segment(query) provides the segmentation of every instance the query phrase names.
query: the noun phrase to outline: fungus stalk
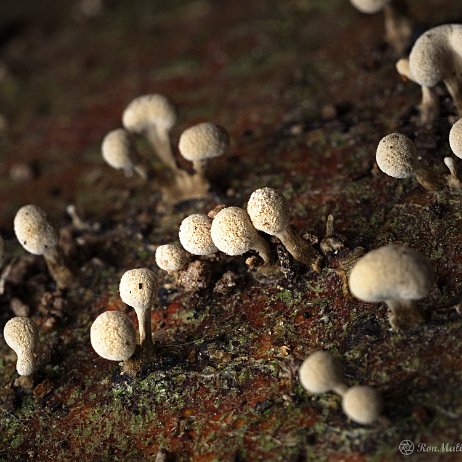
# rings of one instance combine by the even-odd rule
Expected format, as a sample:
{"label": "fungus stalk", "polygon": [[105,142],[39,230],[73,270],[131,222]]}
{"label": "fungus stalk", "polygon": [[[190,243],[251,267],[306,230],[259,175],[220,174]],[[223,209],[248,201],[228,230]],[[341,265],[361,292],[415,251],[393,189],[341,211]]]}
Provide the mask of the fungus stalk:
{"label": "fungus stalk", "polygon": [[446,178],[447,182],[449,188],[453,190],[462,190],[462,184],[456,163],[452,157],[445,157],[444,160],[445,165],[449,169],[450,173]]}
{"label": "fungus stalk", "polygon": [[397,300],[385,300],[384,302],[388,308],[388,319],[391,326],[394,330],[398,330],[407,326],[417,326],[424,323],[424,318],[419,308],[414,300],[395,299]]}
{"label": "fungus stalk", "polygon": [[402,0],[392,0],[384,5],[385,33],[387,42],[391,45],[397,55],[402,55],[408,46],[411,38],[414,27],[414,22],[411,18],[406,3]]}

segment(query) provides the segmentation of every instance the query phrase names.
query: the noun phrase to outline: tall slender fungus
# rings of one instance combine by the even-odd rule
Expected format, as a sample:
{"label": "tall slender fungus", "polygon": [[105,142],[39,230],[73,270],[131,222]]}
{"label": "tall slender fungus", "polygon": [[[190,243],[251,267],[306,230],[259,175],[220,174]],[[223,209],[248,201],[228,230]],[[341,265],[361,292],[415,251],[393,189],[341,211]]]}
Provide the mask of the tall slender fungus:
{"label": "tall slender fungus", "polygon": [[158,283],[156,275],[150,270],[146,268],[140,268],[127,271],[123,275],[120,281],[119,288],[120,296],[124,303],[134,308],[138,319],[139,327],[140,345],[145,352],[153,348],[152,338],[151,317],[151,310],[155,303],[158,287]]}
{"label": "tall slender fungus", "polygon": [[277,237],[296,260],[311,267],[312,271],[320,272],[320,256],[311,245],[297,234],[290,225],[289,220],[289,213],[287,203],[285,197],[277,190],[270,188],[262,188],[253,192],[247,204],[247,211],[256,229]]}
{"label": "tall slender fungus", "polygon": [[40,208],[34,205],[26,205],[19,209],[14,219],[14,230],[17,238],[21,245],[29,252],[35,255],[43,255],[51,275],[60,289],[68,288],[75,285],[75,278],[65,263],[61,250],[58,245],[59,235],[48,219],[46,213]]}
{"label": "tall slender fungus", "polygon": [[137,97],[131,101],[123,113],[122,119],[123,125],[129,132],[142,135],[146,137],[162,162],[174,171],[178,169],[172,150],[170,138],[170,131],[177,121],[177,110],[175,106],[169,99],[162,95],[158,94],[150,94]]}

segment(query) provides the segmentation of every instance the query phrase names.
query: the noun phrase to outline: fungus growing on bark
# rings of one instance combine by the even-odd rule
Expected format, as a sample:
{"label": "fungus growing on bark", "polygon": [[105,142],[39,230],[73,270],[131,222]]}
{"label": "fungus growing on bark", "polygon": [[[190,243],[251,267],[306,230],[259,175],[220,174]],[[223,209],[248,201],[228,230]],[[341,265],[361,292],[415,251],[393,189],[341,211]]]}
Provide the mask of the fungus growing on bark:
{"label": "fungus growing on bark", "polygon": [[34,322],[30,319],[26,317],[14,317],[7,322],[3,332],[5,340],[8,346],[15,351],[17,358],[16,369],[19,375],[24,376],[31,376],[36,369],[36,361],[35,356],[38,340],[38,330]]}
{"label": "fungus growing on bark", "polygon": [[174,274],[183,269],[187,265],[190,260],[190,255],[182,248],[176,244],[166,244],[160,246],[156,249],[155,256],[156,264],[163,270],[170,274]]}
{"label": "fungus growing on bark", "polygon": [[295,232],[290,225],[288,206],[285,197],[277,190],[270,188],[262,188],[253,192],[247,204],[247,211],[254,226],[258,230],[277,237],[293,257],[296,260],[311,267],[313,271],[320,272],[319,266],[321,258],[312,246]]}
{"label": "fungus growing on bark", "polygon": [[433,191],[440,189],[440,185],[436,181],[428,170],[418,165],[417,154],[415,144],[405,135],[398,133],[392,133],[382,138],[378,145],[376,153],[376,162],[381,171],[394,178],[406,178],[414,176],[417,180],[425,189]]}
{"label": "fungus growing on bark", "polygon": [[213,242],[211,234],[212,219],[208,216],[204,214],[194,214],[185,218],[182,222],[179,229],[179,239],[183,247],[189,252],[194,255],[209,255],[217,252],[218,249]]}
{"label": "fungus growing on bark", "polygon": [[133,144],[127,131],[123,129],[115,129],[108,133],[103,140],[101,149],[103,159],[113,168],[117,170],[123,170],[126,176],[129,177],[135,172],[140,175],[143,179],[147,179],[147,173],[144,167],[137,160],[137,154],[134,148]]}
{"label": "fungus growing on bark", "polygon": [[342,402],[342,406],[345,413],[350,419],[360,424],[369,425],[378,420],[382,412],[383,406],[382,399],[379,393],[371,387],[362,385],[358,385],[347,389],[343,396]]}
{"label": "fungus growing on bark", "polygon": [[339,361],[327,351],[318,351],[309,355],[304,361],[300,367],[299,372],[299,379],[302,386],[308,391],[315,394],[323,393],[333,391],[342,396],[347,388],[343,374],[342,367]]}
{"label": "fungus growing on bark", "polygon": [[389,320],[392,328],[397,329],[411,328],[423,322],[422,316],[416,304],[416,300],[423,298],[427,295],[433,285],[433,272],[427,260],[419,253],[413,249],[406,247],[394,245],[387,245],[371,251],[359,259],[351,270],[349,281],[350,291],[355,297],[363,301],[371,303],[385,302],[389,309]]}
{"label": "fungus growing on bark", "polygon": [[192,162],[193,167],[197,174],[205,178],[206,167],[209,159],[223,155],[228,147],[229,143],[229,137],[227,132],[221,127],[212,123],[201,123],[189,128],[182,133],[179,143],[179,151],[184,158]]}
{"label": "fungus growing on bark", "polygon": [[146,268],[140,268],[127,271],[123,275],[120,281],[119,288],[120,296],[124,303],[134,308],[138,319],[140,342],[142,349],[145,351],[151,350],[153,346],[152,340],[151,319],[151,310],[155,302],[158,288],[158,283],[156,275],[150,270]]}
{"label": "fungus growing on bark", "polygon": [[252,224],[249,216],[244,209],[237,207],[226,207],[219,212],[213,220],[211,228],[211,235],[214,245],[221,251],[228,255],[234,256],[243,254],[250,250],[256,250],[266,264],[270,261],[270,250],[268,244],[258,233]]}
{"label": "fungus growing on bark", "polygon": [[414,26],[414,22],[410,17],[406,3],[402,0],[350,0],[352,4],[361,12],[367,14],[375,14],[382,10],[384,11],[385,21],[385,27],[386,41],[391,45],[395,52],[399,55],[405,52],[410,40]]}
{"label": "fungus growing on bark", "polygon": [[136,347],[136,332],[132,322],[125,313],[116,311],[107,311],[98,316],[93,323],[90,330],[90,336],[91,344],[96,353],[103,358],[113,361],[124,361],[130,358],[134,354]]}
{"label": "fungus growing on bark", "polygon": [[58,233],[49,221],[45,212],[40,208],[34,205],[26,205],[19,209],[14,219],[14,230],[17,238],[21,245],[29,252],[35,255],[43,255],[50,273],[59,288],[62,289],[72,287],[75,283],[75,279],[73,275],[66,265],[61,250],[58,245],[59,237]]}
{"label": "fungus growing on bark", "polygon": [[[403,59],[398,62],[397,67],[400,73],[420,85],[424,89],[431,89],[437,86],[440,82],[444,83],[453,101],[459,115],[462,116],[462,25],[456,24],[446,24],[429,29],[417,39],[410,53],[409,60]],[[438,101],[434,93],[424,91],[422,99],[422,105],[421,122],[426,123],[439,112]]]}
{"label": "fungus growing on bark", "polygon": [[122,119],[123,125],[129,132],[142,135],[146,137],[162,162],[173,170],[178,170],[175,158],[173,154],[170,139],[170,131],[177,121],[177,111],[175,106],[169,99],[162,95],[158,94],[150,94],[141,96],[132,100],[123,113]]}

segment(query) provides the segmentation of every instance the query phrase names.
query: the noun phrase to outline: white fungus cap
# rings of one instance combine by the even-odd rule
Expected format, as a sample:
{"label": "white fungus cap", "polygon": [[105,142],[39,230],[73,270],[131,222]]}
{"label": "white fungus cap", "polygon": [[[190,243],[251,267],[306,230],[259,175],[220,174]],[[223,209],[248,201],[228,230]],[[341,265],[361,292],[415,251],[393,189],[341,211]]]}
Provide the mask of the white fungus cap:
{"label": "white fungus cap", "polygon": [[136,332],[133,324],[130,319],[125,313],[117,311],[107,311],[97,317],[91,326],[90,335],[91,344],[96,353],[103,358],[114,361],[123,361],[129,359],[135,351],[136,347]]}
{"label": "white fungus cap", "polygon": [[140,134],[147,129],[154,125],[159,128],[166,131],[170,130],[175,124],[177,120],[177,111],[175,106],[169,99],[162,95],[158,94],[149,94],[135,98],[127,107],[123,113],[122,119],[123,125],[128,131]]}
{"label": "white fungus cap", "polygon": [[155,256],[156,264],[163,270],[169,272],[175,272],[180,270],[184,268],[188,262],[190,258],[188,253],[182,248],[176,244],[164,244],[166,245],[161,245],[156,249]]}
{"label": "white fungus cap", "polygon": [[35,359],[34,355],[38,341],[38,330],[34,322],[30,319],[26,317],[14,317],[7,322],[4,328],[3,334],[6,342],[9,347],[14,350],[18,358],[16,368],[18,373],[22,376],[27,376],[32,374],[35,369]]}
{"label": "white fungus cap", "polygon": [[212,123],[201,123],[189,128],[182,133],[179,143],[179,151],[184,158],[190,161],[198,161],[220,156],[226,151],[229,143],[229,138],[227,132],[222,128]]}
{"label": "white fungus cap", "polygon": [[371,424],[377,420],[380,416],[383,408],[382,400],[380,394],[372,388],[368,386],[353,386],[347,390],[343,396],[342,403],[343,410],[348,417],[357,423],[366,425]]}
{"label": "white fungus cap", "polygon": [[448,54],[457,52],[451,49],[451,36],[455,33],[455,39],[462,29],[462,25],[450,24],[445,24],[428,30],[417,39],[411,51],[409,58],[410,73],[413,79],[422,86],[427,87],[434,87],[448,74],[453,71],[450,66],[451,59],[448,59]]}
{"label": "white fungus cap", "polygon": [[392,177],[397,178],[406,178],[412,175],[415,169],[414,164],[417,156],[415,144],[405,135],[397,133],[392,133],[382,138],[378,145],[376,153],[376,160],[379,167],[383,172]]}
{"label": "white fungus cap", "polygon": [[462,158],[462,118],[455,122],[450,131],[449,135],[449,139],[450,147],[452,151],[457,157]]}
{"label": "white fungus cap", "polygon": [[383,9],[383,7],[391,0],[350,0],[353,6],[363,13],[370,14],[376,13]]}
{"label": "white fungus cap", "polygon": [[131,158],[133,147],[128,133],[126,130],[119,128],[108,133],[103,140],[102,145],[102,155],[104,159],[112,168],[128,171],[132,170],[134,166]]}
{"label": "white fungus cap", "polygon": [[300,367],[299,372],[299,380],[304,389],[315,394],[331,391],[343,384],[344,380],[341,363],[327,351],[318,351],[311,354],[304,361]]}
{"label": "white fungus cap", "polygon": [[184,219],[181,224],[179,230],[179,239],[183,247],[189,252],[194,255],[209,255],[217,252],[218,249],[213,242],[211,235],[212,219],[204,214],[192,214]]}
{"label": "white fungus cap", "polygon": [[279,234],[289,226],[289,219],[287,203],[285,197],[278,191],[272,188],[265,187],[254,191],[250,197],[247,206],[247,211],[255,228],[268,234],[273,235]]}
{"label": "white fungus cap", "polygon": [[158,287],[158,283],[156,275],[150,270],[146,268],[132,269],[124,273],[120,281],[119,288],[120,295],[124,303],[136,309],[145,310],[150,310],[156,296]]}
{"label": "white fungus cap", "polygon": [[14,230],[17,238],[21,245],[29,252],[36,255],[41,255],[58,244],[59,237],[57,232],[48,220],[46,213],[40,208],[34,205],[26,205],[19,209],[14,219]]}
{"label": "white fungus cap", "polygon": [[253,243],[259,237],[246,211],[238,207],[227,207],[220,211],[213,220],[211,230],[211,234],[213,242],[218,249],[228,255],[234,256],[241,255],[250,250]]}
{"label": "white fungus cap", "polygon": [[417,300],[426,296],[433,285],[433,274],[432,269],[426,259],[415,250],[407,247],[394,245],[387,245],[371,251],[359,259],[352,268],[349,279],[350,292],[357,298],[366,302],[380,302],[390,300]]}

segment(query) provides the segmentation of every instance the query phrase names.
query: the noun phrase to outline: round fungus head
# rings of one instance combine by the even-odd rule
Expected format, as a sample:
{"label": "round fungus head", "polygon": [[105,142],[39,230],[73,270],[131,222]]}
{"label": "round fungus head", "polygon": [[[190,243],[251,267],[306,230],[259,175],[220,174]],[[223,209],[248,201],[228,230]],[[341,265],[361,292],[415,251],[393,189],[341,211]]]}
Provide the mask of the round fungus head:
{"label": "round fungus head", "polygon": [[40,208],[34,205],[26,205],[19,209],[14,219],[14,230],[17,238],[21,245],[29,252],[36,255],[42,255],[48,250],[54,247],[58,244],[59,237],[57,232],[49,221],[45,212]]}
{"label": "round fungus head", "polygon": [[211,235],[212,219],[208,216],[204,214],[194,214],[185,218],[182,222],[179,229],[179,238],[182,246],[189,252],[194,255],[207,255],[215,253],[219,250],[218,249],[213,242]]}
{"label": "round fungus head", "polygon": [[341,365],[328,351],[318,351],[313,353],[304,360],[299,370],[299,379],[302,386],[308,391],[315,394],[328,392],[339,388],[343,385],[344,379]]}
{"label": "round fungus head", "polygon": [[457,157],[462,158],[462,118],[455,122],[450,131],[449,135],[449,139],[450,147],[452,151]]}
{"label": "round fungus head", "polygon": [[146,268],[132,269],[124,273],[120,281],[119,288],[120,295],[124,303],[138,310],[150,310],[152,306],[157,293],[158,283],[156,275],[150,270]]}
{"label": "round fungus head", "polygon": [[368,14],[373,14],[378,12],[384,8],[384,6],[391,0],[350,0],[353,6],[361,12]]}
{"label": "round fungus head", "polygon": [[383,406],[380,394],[372,388],[368,386],[353,386],[347,390],[343,396],[342,403],[343,410],[348,417],[359,424],[368,425],[373,423],[380,417]]}
{"label": "round fungus head", "polygon": [[265,187],[254,191],[250,197],[247,206],[247,211],[255,228],[268,234],[273,235],[277,235],[286,229],[289,225],[289,220],[287,203],[285,197],[278,191],[272,188]]}
{"label": "round fungus head", "polygon": [[14,350],[17,355],[17,363],[16,368],[18,373],[22,376],[27,376],[32,374],[35,369],[35,357],[34,355],[38,340],[38,329],[31,319],[24,317],[16,317],[9,320],[4,327],[4,337],[7,344],[10,348]]}
{"label": "round fungus head", "polygon": [[409,56],[409,60],[410,72],[413,80],[424,87],[435,87],[446,75],[451,72],[450,65],[450,56],[451,52],[449,44],[449,38],[455,25],[446,24],[432,28],[421,35],[416,41]]}
{"label": "round fungus head", "polygon": [[179,151],[184,158],[192,162],[205,160],[211,158],[223,155],[227,148],[229,143],[229,138],[227,132],[219,126],[212,123],[201,123],[189,128],[182,133],[179,143]]}
{"label": "round fungus head", "polygon": [[406,136],[398,133],[392,133],[381,139],[378,145],[376,153],[376,160],[379,167],[383,172],[392,177],[397,178],[406,178],[412,175],[415,169],[414,164],[417,156],[416,152],[416,148],[413,142]]}
{"label": "round fungus head", "polygon": [[118,311],[107,311],[97,317],[91,326],[90,335],[91,344],[96,353],[103,358],[114,361],[123,361],[129,359],[135,351],[136,347],[136,332],[133,324],[126,314]]}
{"label": "round fungus head", "polygon": [[167,244],[159,246],[156,250],[155,255],[156,263],[161,269],[170,273],[179,271],[185,267],[189,261],[189,254],[182,248],[176,244]]}
{"label": "round fungus head", "polygon": [[135,98],[127,107],[123,113],[122,121],[125,128],[131,132],[140,134],[147,130],[152,126],[154,126],[164,131],[169,131],[175,124],[177,120],[177,111],[175,106],[169,99],[162,95],[158,94],[149,94]]}
{"label": "round fungus head", "polygon": [[125,129],[117,129],[108,133],[103,140],[102,145],[102,155],[104,159],[112,168],[126,171],[128,172],[132,170],[134,166],[131,157],[133,149],[129,135]]}
{"label": "round fungus head", "polygon": [[213,220],[211,230],[211,234],[213,242],[218,249],[228,255],[234,256],[241,255],[250,250],[255,240],[259,237],[246,211],[238,207],[227,207],[220,211]]}
{"label": "round fungus head", "polygon": [[426,296],[433,284],[433,274],[432,269],[426,259],[414,249],[395,245],[387,245],[369,252],[357,261],[351,271],[349,279],[349,286],[352,294],[360,300],[373,303],[391,300],[417,300]]}

